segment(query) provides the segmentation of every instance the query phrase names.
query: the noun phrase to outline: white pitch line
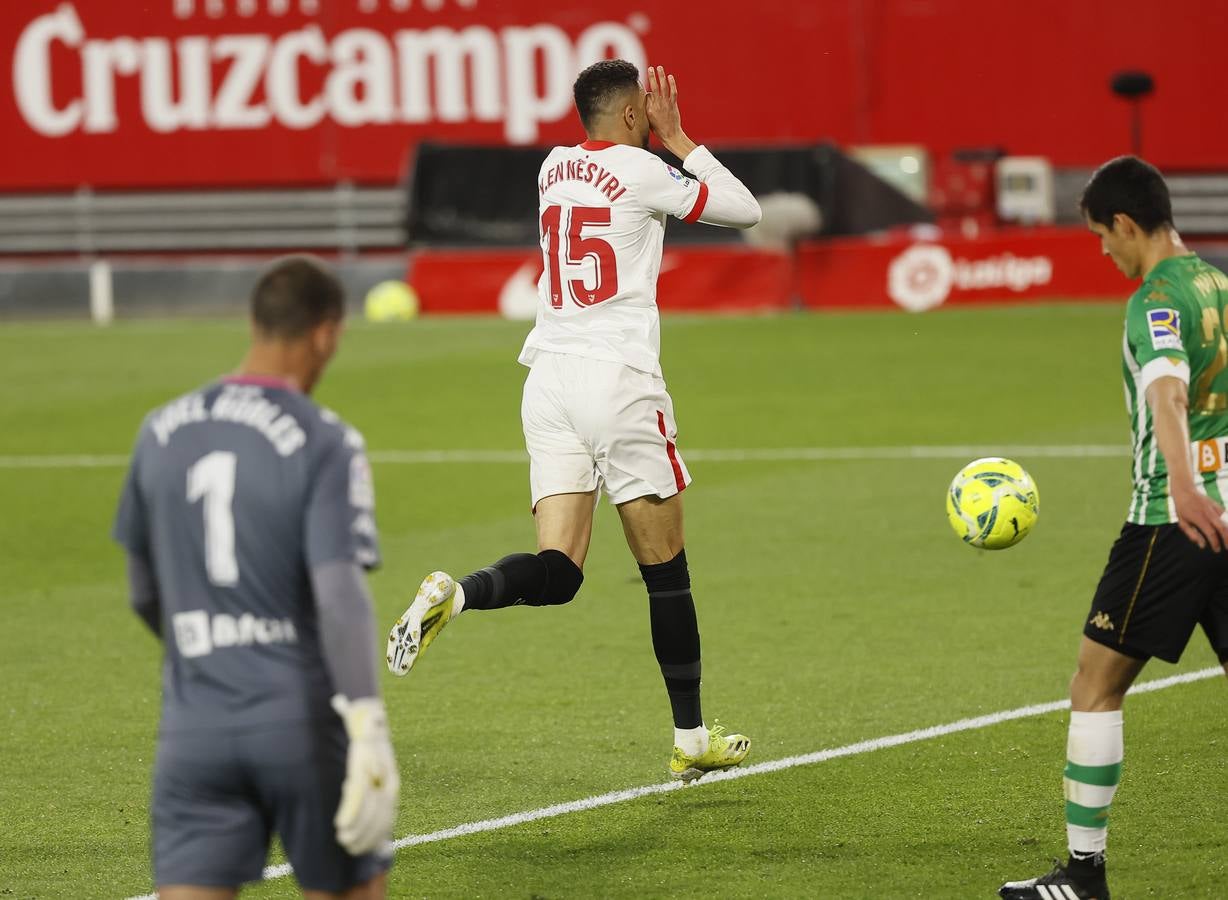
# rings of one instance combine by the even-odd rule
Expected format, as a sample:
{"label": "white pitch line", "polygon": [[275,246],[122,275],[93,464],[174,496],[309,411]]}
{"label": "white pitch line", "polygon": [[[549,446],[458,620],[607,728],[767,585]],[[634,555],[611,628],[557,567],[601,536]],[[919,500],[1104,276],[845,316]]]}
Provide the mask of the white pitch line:
{"label": "white pitch line", "polygon": [[127,466],[129,459],[126,455],[30,455],[28,456],[0,456],[0,468],[13,469],[113,468]]}
{"label": "white pitch line", "polygon": [[[1126,445],[1051,445],[957,446],[909,446],[682,449],[686,459],[697,462],[796,462],[971,459],[986,456],[1007,456],[1024,459],[1040,457],[1065,459],[1126,457],[1130,451]],[[376,464],[413,465],[484,463],[497,464],[523,464],[529,459],[524,451],[458,449],[454,450],[373,450],[368,457]],[[18,455],[0,456],[0,469],[66,469],[119,468],[127,465],[129,458],[124,455],[112,454],[86,455]]]}
{"label": "white pitch line", "polygon": [[[772,760],[710,774],[691,784],[692,788],[805,766],[992,726],[1005,722],[1069,709],[1069,699],[1031,705],[859,742],[840,747]],[[428,833],[402,837],[392,842],[395,850],[508,828],[527,823],[630,801],[647,796],[667,793],[688,787],[680,782],[672,781],[626,789],[499,817],[467,823]],[[1216,666],[1136,684],[1128,693],[1142,694],[1215,677],[1225,671]],[[266,867],[263,873],[264,880],[279,879],[293,874],[289,864]],[[146,894],[128,900],[157,900],[156,894]]]}

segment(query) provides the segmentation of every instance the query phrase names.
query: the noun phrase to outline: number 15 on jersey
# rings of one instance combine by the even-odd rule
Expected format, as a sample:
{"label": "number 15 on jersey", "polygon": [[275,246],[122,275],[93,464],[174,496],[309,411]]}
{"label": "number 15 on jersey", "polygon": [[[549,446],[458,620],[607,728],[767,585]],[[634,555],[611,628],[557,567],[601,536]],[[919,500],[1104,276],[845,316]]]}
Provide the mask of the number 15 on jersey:
{"label": "number 15 on jersey", "polygon": [[[556,204],[548,206],[541,214],[541,229],[544,239],[545,270],[551,306],[560,310],[564,305],[564,291],[581,307],[592,306],[607,300],[618,292],[618,279],[615,251],[608,241],[599,236],[582,236],[586,227],[592,229],[609,228],[611,223],[611,207],[564,207]],[[582,266],[589,259],[594,260],[591,277],[563,278],[563,260],[570,267]]]}

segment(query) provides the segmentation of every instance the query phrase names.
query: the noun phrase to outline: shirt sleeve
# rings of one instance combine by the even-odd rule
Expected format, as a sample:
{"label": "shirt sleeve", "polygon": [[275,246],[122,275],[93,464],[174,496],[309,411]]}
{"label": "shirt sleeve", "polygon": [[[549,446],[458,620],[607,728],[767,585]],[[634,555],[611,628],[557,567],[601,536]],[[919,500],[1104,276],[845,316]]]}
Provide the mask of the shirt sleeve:
{"label": "shirt sleeve", "polygon": [[133,451],[132,458],[122,487],[117,511],[112,530],[112,538],[132,554],[146,559],[150,557],[148,512],[139,486],[139,473],[141,462],[144,428],[142,428]]}
{"label": "shirt sleeve", "polygon": [[1188,384],[1190,377],[1189,357],[1187,349],[1195,339],[1195,330],[1201,326],[1185,304],[1181,303],[1168,287],[1161,283],[1146,286],[1147,294],[1136,294],[1127,305],[1126,327],[1129,349],[1140,369],[1140,391],[1145,394],[1148,387],[1158,378],[1166,376],[1178,377]]}
{"label": "shirt sleeve", "polygon": [[646,162],[647,167],[642,186],[641,200],[648,209],[655,213],[663,213],[690,222],[697,221],[706,205],[708,190],[706,185],[655,156],[650,155]]}
{"label": "shirt sleeve", "polygon": [[760,205],[749,189],[728,169],[718,161],[706,147],[701,145],[691,152],[683,163],[687,170],[694,173],[701,180],[701,193],[696,207],[683,219],[726,227],[748,228],[758,224],[763,216]]}
{"label": "shirt sleeve", "polygon": [[374,514],[375,508],[373,479],[362,439],[355,429],[347,429],[344,438],[336,441],[326,450],[314,474],[305,520],[306,565],[311,569],[333,562],[350,562],[369,570],[377,568],[381,562]]}
{"label": "shirt sleeve", "polygon": [[377,639],[372,600],[362,570],[352,563],[337,561],[312,569],[311,577],[317,608],[322,653],[335,690],[351,700],[379,696],[377,672]]}
{"label": "shirt sleeve", "polygon": [[145,556],[129,553],[127,557],[127,568],[130,604],[133,610],[143,621],[155,636],[161,637],[161,605],[155,576],[150,563]]}

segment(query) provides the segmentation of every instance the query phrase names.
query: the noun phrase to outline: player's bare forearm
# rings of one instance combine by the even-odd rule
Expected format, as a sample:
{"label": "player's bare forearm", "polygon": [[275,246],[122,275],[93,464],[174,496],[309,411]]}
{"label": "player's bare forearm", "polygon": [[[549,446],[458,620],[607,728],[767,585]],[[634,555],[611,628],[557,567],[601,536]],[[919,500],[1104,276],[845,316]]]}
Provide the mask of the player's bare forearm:
{"label": "player's bare forearm", "polygon": [[1151,408],[1157,442],[1168,472],[1170,489],[1174,494],[1194,491],[1195,481],[1190,458],[1190,443],[1188,425],[1188,403],[1185,384],[1178,378],[1166,377],[1158,379],[1147,390],[1147,401]]}
{"label": "player's bare forearm", "polygon": [[1228,545],[1228,524],[1223,520],[1224,509],[1199,490],[1191,458],[1188,418],[1187,384],[1176,377],[1161,377],[1147,389],[1147,401],[1151,409],[1157,445],[1164,459],[1168,475],[1169,490],[1182,531],[1200,547],[1209,546],[1217,552]]}
{"label": "player's bare forearm", "polygon": [[686,159],[698,146],[695,142],[688,137],[684,132],[679,131],[676,135],[672,136],[668,139],[658,135],[666,149],[681,161]]}

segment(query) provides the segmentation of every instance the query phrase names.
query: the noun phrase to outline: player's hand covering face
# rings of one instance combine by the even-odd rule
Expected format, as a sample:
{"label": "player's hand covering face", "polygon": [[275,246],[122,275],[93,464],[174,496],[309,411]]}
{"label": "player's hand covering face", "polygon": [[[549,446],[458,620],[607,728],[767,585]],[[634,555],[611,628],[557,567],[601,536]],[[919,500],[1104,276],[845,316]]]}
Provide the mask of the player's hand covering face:
{"label": "player's hand covering face", "polygon": [[343,719],[349,740],[346,775],[342,788],[341,801],[334,820],[338,842],[353,856],[379,850],[390,839],[399,801],[399,776],[392,750],[383,703],[374,697],[351,701],[338,695],[332,699],[332,706]]}
{"label": "player's hand covering face", "polygon": [[664,67],[651,67],[647,67],[647,83],[646,112],[650,126],[662,141],[668,143],[670,139],[682,135],[682,129],[678,104],[678,93],[674,75],[666,75]]}

